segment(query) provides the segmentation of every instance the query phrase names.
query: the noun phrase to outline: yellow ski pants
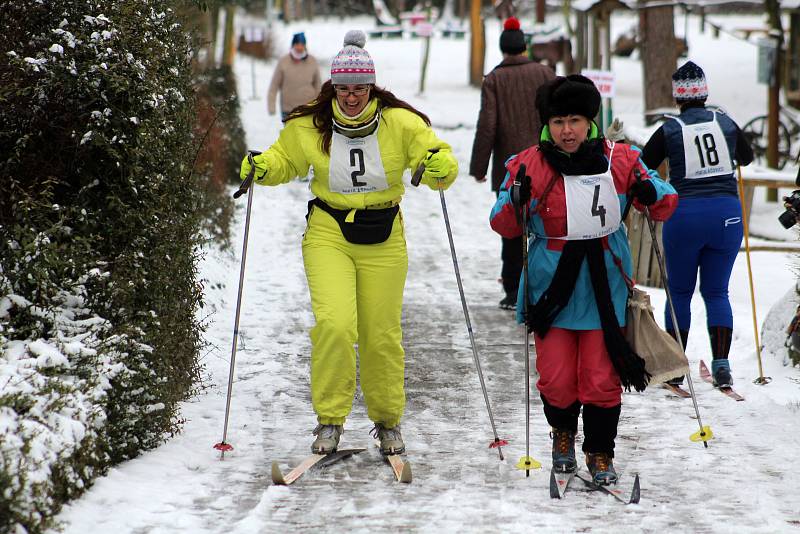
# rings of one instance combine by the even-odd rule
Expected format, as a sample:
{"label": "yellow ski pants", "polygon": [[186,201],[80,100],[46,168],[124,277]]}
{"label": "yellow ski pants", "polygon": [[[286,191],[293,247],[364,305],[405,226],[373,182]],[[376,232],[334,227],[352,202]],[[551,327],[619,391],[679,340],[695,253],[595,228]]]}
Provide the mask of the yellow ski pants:
{"label": "yellow ski pants", "polygon": [[343,236],[337,222],[329,214],[315,206],[310,213],[302,247],[305,269],[316,323],[310,333],[312,345],[311,364],[311,387],[312,403],[320,424],[342,425],[352,408],[356,385],[357,359],[354,345],[358,344],[358,367],[369,418],[390,428],[400,423],[405,404],[404,381],[404,351],[402,345],[401,315],[403,294],[408,265],[407,253],[401,212],[395,219],[390,237],[383,243],[367,245],[349,243]]}

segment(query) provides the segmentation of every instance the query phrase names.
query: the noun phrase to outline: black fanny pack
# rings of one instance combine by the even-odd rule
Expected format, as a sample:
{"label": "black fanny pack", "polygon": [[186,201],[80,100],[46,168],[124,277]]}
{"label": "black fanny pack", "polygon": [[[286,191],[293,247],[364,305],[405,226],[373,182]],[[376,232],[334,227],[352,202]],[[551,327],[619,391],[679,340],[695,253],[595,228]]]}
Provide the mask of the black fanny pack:
{"label": "black fanny pack", "polygon": [[308,202],[308,210],[307,219],[310,214],[312,206],[316,206],[328,213],[336,220],[345,239],[349,242],[355,244],[376,244],[384,242],[388,239],[391,233],[394,220],[399,211],[399,205],[383,209],[356,210],[353,222],[346,222],[345,219],[351,210],[347,209],[343,210],[333,208],[317,197]]}

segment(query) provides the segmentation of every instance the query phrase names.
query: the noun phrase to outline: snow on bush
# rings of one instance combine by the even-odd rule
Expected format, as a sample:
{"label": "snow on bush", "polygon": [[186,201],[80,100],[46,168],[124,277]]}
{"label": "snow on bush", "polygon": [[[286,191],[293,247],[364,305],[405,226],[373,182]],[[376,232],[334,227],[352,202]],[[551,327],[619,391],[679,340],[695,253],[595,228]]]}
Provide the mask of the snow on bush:
{"label": "snow on bush", "polygon": [[21,0],[4,4],[4,20],[14,21],[0,32],[0,218],[0,532],[44,532],[63,503],[79,494],[109,466],[156,446],[181,427],[178,405],[196,390],[201,370],[198,360],[202,327],[197,318],[202,295],[196,267],[200,252],[205,176],[191,170],[196,151],[194,97],[189,39],[166,0]]}
{"label": "snow on bush", "polygon": [[[12,284],[5,272],[0,274],[0,419],[0,484],[3,489],[0,501],[0,525],[7,527],[12,524],[36,526],[60,508],[62,495],[69,496],[82,489],[103,470],[108,461],[103,434],[107,417],[103,408],[111,383],[130,375],[117,350],[121,340],[109,335],[111,325],[85,308],[86,287],[81,283],[91,276],[102,276],[96,272],[85,277],[68,292],[63,290],[53,298],[53,308],[44,309],[11,291]],[[16,339],[14,325],[24,318],[34,320],[50,333],[49,337],[33,339]]]}

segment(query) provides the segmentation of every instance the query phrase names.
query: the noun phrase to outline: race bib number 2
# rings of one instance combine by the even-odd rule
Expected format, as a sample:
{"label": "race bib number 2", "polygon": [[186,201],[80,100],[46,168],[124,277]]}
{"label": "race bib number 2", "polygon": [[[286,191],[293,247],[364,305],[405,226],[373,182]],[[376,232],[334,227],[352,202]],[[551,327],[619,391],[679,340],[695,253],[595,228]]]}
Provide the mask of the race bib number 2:
{"label": "race bib number 2", "polygon": [[338,133],[334,133],[331,146],[331,152],[329,176],[329,189],[333,192],[348,194],[373,192],[388,189],[388,184],[381,157],[376,133],[366,137],[350,139]]}

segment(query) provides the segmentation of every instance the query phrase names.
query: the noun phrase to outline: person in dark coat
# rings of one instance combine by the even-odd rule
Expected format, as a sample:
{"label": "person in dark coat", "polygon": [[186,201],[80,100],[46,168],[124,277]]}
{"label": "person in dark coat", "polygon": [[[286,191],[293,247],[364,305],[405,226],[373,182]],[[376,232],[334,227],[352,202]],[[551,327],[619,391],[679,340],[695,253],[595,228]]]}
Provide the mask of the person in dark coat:
{"label": "person in dark coat", "polygon": [[[503,53],[503,61],[492,70],[484,79],[481,90],[481,104],[472,151],[469,173],[479,182],[486,181],[489,159],[492,154],[491,188],[497,195],[506,172],[505,163],[509,157],[537,143],[541,124],[535,105],[535,99],[538,88],[554,78],[555,74],[550,68],[532,61],[527,57],[525,37],[516,18],[512,17],[505,21],[500,38],[500,48]],[[500,308],[515,309],[522,266],[522,245],[521,236],[513,239],[502,239],[502,267],[501,274],[505,296],[500,302]]]}

